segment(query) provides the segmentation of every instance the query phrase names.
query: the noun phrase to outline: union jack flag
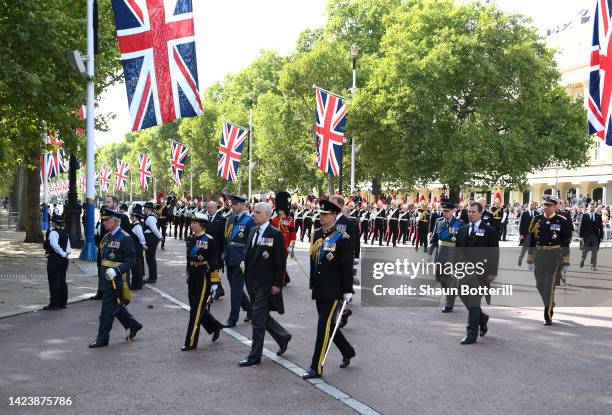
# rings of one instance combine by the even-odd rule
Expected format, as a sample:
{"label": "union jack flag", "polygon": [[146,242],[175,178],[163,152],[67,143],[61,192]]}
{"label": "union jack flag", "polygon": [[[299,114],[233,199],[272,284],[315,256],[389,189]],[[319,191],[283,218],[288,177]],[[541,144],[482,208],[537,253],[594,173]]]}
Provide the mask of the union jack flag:
{"label": "union jack flag", "polygon": [[608,55],[612,58],[612,42],[610,42],[611,20],[611,16],[612,12],[611,7],[612,0],[598,0],[594,16],[594,25],[591,55],[591,63],[589,89],[588,108],[589,134],[595,134],[603,140],[605,140],[607,145],[612,146],[612,126],[610,125],[612,114],[611,108],[612,88],[612,74],[608,76],[607,71],[612,69]]}
{"label": "union jack flag", "polygon": [[177,187],[181,187],[181,180],[187,159],[189,149],[182,144],[171,140],[171,167],[174,181]]}
{"label": "union jack flag", "polygon": [[242,149],[247,138],[250,130],[241,128],[228,122],[224,122],[223,127],[219,150],[218,167],[218,176],[234,183],[237,183],[237,172],[241,158]]}
{"label": "union jack flag", "polygon": [[340,167],[342,163],[342,147],[346,122],[346,116],[347,110],[341,98],[317,88],[316,91],[316,120],[315,131],[317,139],[317,164],[320,170],[334,176],[338,176],[340,172]]}
{"label": "union jack flag", "polygon": [[81,174],[79,177],[80,190],[82,194],[86,192],[86,176],[85,174]]}
{"label": "union jack flag", "polygon": [[115,175],[116,177],[115,184],[115,188],[119,191],[125,191],[127,187],[127,182],[129,170],[129,164],[120,160],[116,160],[116,171]]}
{"label": "union jack flag", "polygon": [[139,182],[141,188],[147,190],[149,186],[150,178],[151,180],[152,161],[146,154],[138,152],[138,159],[140,179]]}
{"label": "union jack flag", "polygon": [[105,166],[104,165],[101,169],[100,176],[100,187],[102,191],[108,191],[112,176],[112,171],[109,167]]}
{"label": "union jack flag", "polygon": [[126,88],[133,131],[139,130],[166,123],[181,117],[192,117],[202,113],[202,106],[199,94],[193,15],[192,10],[192,0],[112,0],[119,46],[125,77]]}

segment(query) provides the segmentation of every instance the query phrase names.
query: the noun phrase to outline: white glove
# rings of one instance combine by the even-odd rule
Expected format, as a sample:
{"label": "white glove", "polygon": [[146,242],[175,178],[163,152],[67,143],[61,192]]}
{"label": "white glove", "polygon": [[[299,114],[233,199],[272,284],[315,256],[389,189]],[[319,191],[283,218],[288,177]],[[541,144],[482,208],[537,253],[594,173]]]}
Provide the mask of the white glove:
{"label": "white glove", "polygon": [[567,274],[569,270],[569,266],[563,266],[562,269],[561,274],[563,275],[567,275]]}
{"label": "white glove", "polygon": [[360,259],[358,258],[354,258],[353,263],[354,266],[358,266],[360,262]]}
{"label": "white glove", "polygon": [[218,288],[218,284],[212,284],[211,289],[211,294],[214,298],[216,292]]}
{"label": "white glove", "polygon": [[433,257],[433,255],[427,255],[427,263],[432,263],[434,262]]}
{"label": "white glove", "polygon": [[242,272],[243,274],[245,270],[245,265],[244,261],[242,261],[239,266],[240,266],[240,268]]}
{"label": "white glove", "polygon": [[115,272],[114,268],[108,268],[105,273],[108,280],[113,280],[116,276],[116,270]]}
{"label": "white glove", "polygon": [[290,254],[292,254],[294,252],[293,248],[289,246],[287,249],[287,253]]}
{"label": "white glove", "polygon": [[350,303],[352,299],[353,295],[352,293],[344,293],[343,295],[343,299],[348,303]]}
{"label": "white glove", "polygon": [[533,271],[535,270],[535,265],[533,263],[529,263],[531,264],[528,264],[528,270],[532,272]]}

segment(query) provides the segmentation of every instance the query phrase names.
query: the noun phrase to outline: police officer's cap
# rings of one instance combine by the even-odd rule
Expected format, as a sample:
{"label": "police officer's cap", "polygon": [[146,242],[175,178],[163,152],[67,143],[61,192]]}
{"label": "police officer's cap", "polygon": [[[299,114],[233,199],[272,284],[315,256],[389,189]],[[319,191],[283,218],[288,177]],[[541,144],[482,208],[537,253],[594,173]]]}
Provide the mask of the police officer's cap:
{"label": "police officer's cap", "polygon": [[124,203],[120,205],[120,209],[124,211],[127,211],[128,209],[128,205],[125,203]]}
{"label": "police officer's cap", "polygon": [[123,216],[124,215],[120,212],[112,209],[106,208],[105,208],[102,213],[101,218],[102,219],[104,220],[113,217],[117,217],[115,218],[121,219]]}
{"label": "police officer's cap", "polygon": [[562,201],[560,199],[554,196],[550,195],[544,195],[543,200],[543,204],[558,204]]}
{"label": "police officer's cap", "polygon": [[320,204],[320,207],[319,212],[322,213],[332,213],[337,214],[341,212],[341,208],[339,206],[332,202],[328,200],[322,200]]}
{"label": "police officer's cap", "polygon": [[143,216],[142,206],[139,204],[135,204],[132,209],[131,215],[134,216],[142,218],[144,215]]}
{"label": "police officer's cap", "polygon": [[57,214],[53,214],[51,218],[51,221],[58,224],[63,224],[64,222],[63,216]]}
{"label": "police officer's cap", "polygon": [[191,220],[197,222],[201,224],[206,224],[210,223],[210,219],[208,214],[204,213],[197,212],[192,215]]}
{"label": "police officer's cap", "polygon": [[440,202],[440,205],[443,210],[451,210],[456,208],[456,203],[452,202],[451,201],[451,200],[446,198],[442,198]]}
{"label": "police officer's cap", "polygon": [[155,204],[153,202],[149,201],[144,204],[144,208],[155,209]]}
{"label": "police officer's cap", "polygon": [[246,197],[242,196],[241,196],[236,195],[232,197],[231,202],[232,205],[239,203],[245,203],[247,199]]}

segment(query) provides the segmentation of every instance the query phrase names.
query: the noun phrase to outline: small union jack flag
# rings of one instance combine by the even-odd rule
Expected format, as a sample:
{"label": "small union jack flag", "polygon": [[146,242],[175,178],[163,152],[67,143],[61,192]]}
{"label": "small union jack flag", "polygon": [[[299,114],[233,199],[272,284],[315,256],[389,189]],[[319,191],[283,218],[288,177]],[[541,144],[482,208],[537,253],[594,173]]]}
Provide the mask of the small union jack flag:
{"label": "small union jack flag", "polygon": [[120,160],[116,160],[116,164],[117,166],[115,175],[116,177],[115,184],[115,188],[119,191],[125,191],[127,187],[127,182],[129,170],[129,164]]}
{"label": "small union jack flag", "polygon": [[105,166],[104,165],[101,169],[100,174],[100,189],[105,192],[109,190],[109,188],[112,176],[112,171],[109,167]]}
{"label": "small union jack flag", "polygon": [[148,188],[152,173],[152,161],[146,154],[138,152],[138,157],[139,171],[140,177],[139,184],[142,189],[147,190]]}
{"label": "small union jack flag", "polygon": [[119,46],[125,77],[126,88],[133,131],[139,130],[166,123],[181,117],[193,117],[203,112],[198,87],[197,64],[192,7],[192,0],[112,0]]}
{"label": "small union jack flag", "polygon": [[[605,140],[607,145],[612,146],[612,113],[611,109],[612,103],[612,66],[608,57],[609,49],[612,44],[610,43],[611,21],[612,10],[611,6],[612,0],[598,0],[594,16],[594,25],[592,47],[591,53],[588,107],[589,134],[595,134],[603,140]],[[606,74],[608,70],[611,70],[611,75]]]}
{"label": "small union jack flag", "polygon": [[319,169],[333,176],[338,176],[340,172],[340,168],[342,161],[342,147],[346,122],[346,116],[347,110],[341,98],[317,88],[316,91],[316,121],[315,130],[317,138],[317,162]]}
{"label": "small union jack flag", "polygon": [[83,193],[87,192],[86,191],[86,176],[85,174],[81,174],[79,177],[80,191]]}
{"label": "small union jack flag", "polygon": [[228,122],[224,122],[220,144],[218,163],[218,176],[234,183],[237,183],[237,171],[240,163],[242,150],[245,142],[248,137],[249,133],[248,129],[241,128]]}
{"label": "small union jack flag", "polygon": [[177,187],[181,187],[181,180],[187,159],[189,151],[187,147],[180,143],[171,140],[171,167],[174,181]]}

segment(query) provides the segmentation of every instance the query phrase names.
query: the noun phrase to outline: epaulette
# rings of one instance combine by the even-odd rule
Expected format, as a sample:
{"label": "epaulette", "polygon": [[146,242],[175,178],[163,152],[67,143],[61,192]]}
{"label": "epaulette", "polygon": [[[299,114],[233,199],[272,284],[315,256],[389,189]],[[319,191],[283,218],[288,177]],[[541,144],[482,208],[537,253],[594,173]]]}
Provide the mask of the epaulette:
{"label": "epaulette", "polygon": [[350,235],[347,233],[343,231],[337,230],[337,232],[338,232],[342,235],[342,239],[350,239]]}
{"label": "epaulette", "polygon": [[130,237],[130,234],[125,231],[126,230],[120,229],[124,236]]}
{"label": "epaulette", "polygon": [[205,233],[205,237],[206,236],[211,240],[215,239],[212,237],[214,236],[212,236],[209,234]]}
{"label": "epaulette", "polygon": [[436,222],[438,221],[445,220],[443,216],[442,216],[438,218],[437,217]]}
{"label": "epaulette", "polygon": [[560,214],[556,214],[557,217],[558,215],[561,219],[566,220],[568,219],[564,216]]}

